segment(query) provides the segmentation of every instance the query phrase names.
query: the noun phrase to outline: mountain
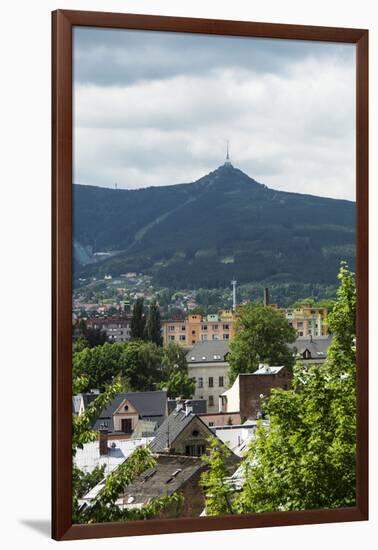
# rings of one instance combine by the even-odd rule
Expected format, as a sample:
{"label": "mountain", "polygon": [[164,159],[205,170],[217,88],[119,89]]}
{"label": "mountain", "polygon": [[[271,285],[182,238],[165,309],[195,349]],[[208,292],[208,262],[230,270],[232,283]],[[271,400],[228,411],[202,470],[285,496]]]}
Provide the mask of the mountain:
{"label": "mountain", "polygon": [[341,258],[347,260],[352,269],[355,262],[355,202],[273,190],[259,183],[229,163],[225,163],[214,171],[192,183],[132,190],[117,190],[74,184],[75,277],[92,275],[103,276],[108,273],[114,276],[127,272],[136,271],[152,275],[157,285],[176,288],[227,287],[233,276],[241,283],[266,281],[334,284]]}

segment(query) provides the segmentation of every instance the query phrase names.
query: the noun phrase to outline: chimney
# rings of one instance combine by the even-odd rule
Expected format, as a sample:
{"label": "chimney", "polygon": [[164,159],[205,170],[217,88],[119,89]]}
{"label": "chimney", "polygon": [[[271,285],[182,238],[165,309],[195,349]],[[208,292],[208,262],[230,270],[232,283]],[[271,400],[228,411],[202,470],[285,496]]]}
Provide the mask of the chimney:
{"label": "chimney", "polygon": [[187,416],[193,412],[193,407],[190,401],[188,399],[185,403],[185,416]]}
{"label": "chimney", "polygon": [[184,400],[181,398],[176,398],[176,407],[175,409],[177,413],[183,409],[184,409]]}
{"label": "chimney", "polygon": [[103,424],[100,428],[99,433],[99,452],[100,456],[103,456],[108,455],[108,429]]}
{"label": "chimney", "polygon": [[268,288],[264,288],[264,299],[263,297],[264,306],[268,306],[269,304],[269,290]]}

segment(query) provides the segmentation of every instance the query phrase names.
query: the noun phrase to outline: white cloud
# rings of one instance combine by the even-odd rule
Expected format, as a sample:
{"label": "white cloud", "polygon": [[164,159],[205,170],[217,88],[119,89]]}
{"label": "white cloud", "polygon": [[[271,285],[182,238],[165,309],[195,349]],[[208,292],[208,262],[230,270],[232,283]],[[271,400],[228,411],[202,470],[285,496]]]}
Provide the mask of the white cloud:
{"label": "white cloud", "polygon": [[173,74],[164,78],[136,81],[131,84],[108,85],[95,83],[75,83],[75,98],[75,183],[111,186],[117,181],[119,187],[131,188],[187,182],[197,179],[223,162],[226,139],[230,139],[233,163],[257,180],[273,188],[354,200],[355,174],[355,74],[354,63],[334,54],[327,56],[323,55],[296,59],[280,72],[263,72],[246,68],[214,67],[207,73]]}

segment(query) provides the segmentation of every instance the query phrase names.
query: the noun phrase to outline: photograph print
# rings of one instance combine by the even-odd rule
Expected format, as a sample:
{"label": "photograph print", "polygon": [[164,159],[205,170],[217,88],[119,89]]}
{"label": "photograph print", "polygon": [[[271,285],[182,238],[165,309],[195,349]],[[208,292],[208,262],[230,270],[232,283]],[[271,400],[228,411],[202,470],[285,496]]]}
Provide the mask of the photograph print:
{"label": "photograph print", "polygon": [[73,33],[73,147],[72,446],[73,524],[216,516],[356,507],[356,121],[356,49],[355,44],[87,27],[76,26]]}

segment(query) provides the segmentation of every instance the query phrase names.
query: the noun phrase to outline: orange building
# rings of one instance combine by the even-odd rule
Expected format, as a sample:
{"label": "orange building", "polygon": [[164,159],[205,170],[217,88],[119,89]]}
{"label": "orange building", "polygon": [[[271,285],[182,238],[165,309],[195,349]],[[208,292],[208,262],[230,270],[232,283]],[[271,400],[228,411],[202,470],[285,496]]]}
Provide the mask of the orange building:
{"label": "orange building", "polygon": [[182,321],[172,320],[162,322],[164,344],[174,342],[184,347],[190,347],[197,343],[202,341],[229,340],[233,337],[235,329],[235,314],[230,310],[223,310],[216,314],[212,314],[205,317],[199,314],[189,314],[186,319]]}

